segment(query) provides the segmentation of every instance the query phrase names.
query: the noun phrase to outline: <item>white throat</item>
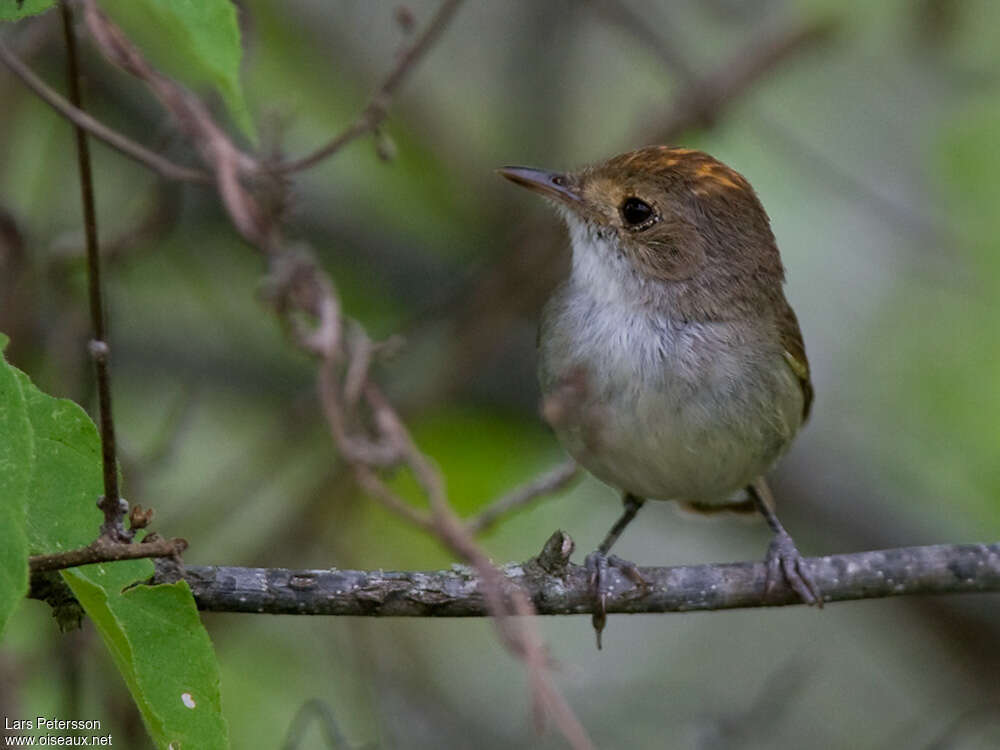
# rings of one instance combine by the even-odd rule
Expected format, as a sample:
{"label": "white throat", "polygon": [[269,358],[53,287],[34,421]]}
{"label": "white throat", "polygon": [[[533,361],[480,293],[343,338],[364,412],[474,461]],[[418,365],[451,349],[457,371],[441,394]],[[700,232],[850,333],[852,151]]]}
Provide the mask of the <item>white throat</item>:
{"label": "white throat", "polygon": [[635,269],[633,264],[616,245],[613,230],[605,230],[583,220],[569,209],[562,208],[562,213],[567,224],[572,246],[572,260],[571,283],[585,291],[597,302],[615,306],[625,303],[629,306],[641,306],[650,300],[653,281],[645,278]]}

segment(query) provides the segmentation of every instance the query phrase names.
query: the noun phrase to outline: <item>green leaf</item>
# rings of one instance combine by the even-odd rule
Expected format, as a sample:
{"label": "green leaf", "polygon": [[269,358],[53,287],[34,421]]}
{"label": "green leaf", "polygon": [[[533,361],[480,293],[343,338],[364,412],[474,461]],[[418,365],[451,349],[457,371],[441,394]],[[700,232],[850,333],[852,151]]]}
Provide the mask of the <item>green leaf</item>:
{"label": "green leaf", "polygon": [[248,137],[254,138],[254,128],[240,80],[240,68],[242,55],[241,38],[235,7],[230,0],[104,0],[102,7],[132,40],[136,42],[154,65],[169,75],[195,88],[213,86],[221,95],[233,119]]}
{"label": "green leaf", "polygon": [[[63,577],[95,625],[123,677],[158,748],[228,748],[228,730],[221,713],[218,664],[187,583],[153,586],[134,585],[152,576],[153,564],[147,559],[86,566],[61,572]],[[25,374],[6,364],[0,370],[0,401],[14,403],[15,409],[0,409],[0,434],[13,435],[2,415],[10,413],[34,447],[34,461],[22,461],[15,472],[3,470],[2,456],[17,461],[25,456],[25,447],[5,439],[0,444],[0,488],[23,486],[24,507],[31,510],[22,526],[28,539],[19,559],[25,564],[27,553],[54,553],[85,545],[94,539],[103,518],[95,503],[102,492],[100,444],[96,427],[83,410],[71,401],[53,398],[36,389]],[[5,502],[0,511],[9,511],[15,504]],[[4,560],[11,554],[5,548],[0,555]]]}
{"label": "green leaf", "polygon": [[95,504],[102,492],[100,444],[96,428],[86,413],[72,401],[54,398],[38,390],[24,373],[13,369],[20,383],[35,448],[35,459],[27,497],[28,516],[26,526],[30,554],[56,553],[89,544],[97,533],[103,517]]}
{"label": "green leaf", "polygon": [[222,717],[218,667],[212,645],[196,611],[187,582],[155,586],[138,586],[119,592],[107,585],[105,566],[88,566],[64,573],[64,577],[101,634],[141,711],[147,727],[159,748],[225,748],[229,746],[228,729]]}
{"label": "green leaf", "polygon": [[[0,358],[0,635],[10,616],[28,590],[28,544],[25,530],[27,493],[33,472],[34,444],[23,393],[17,371]],[[0,333],[0,353],[6,348],[9,339]]]}
{"label": "green leaf", "polygon": [[17,0],[0,0],[0,21],[15,21],[25,17],[39,14],[46,11],[55,4],[55,0],[26,0],[18,6]]}

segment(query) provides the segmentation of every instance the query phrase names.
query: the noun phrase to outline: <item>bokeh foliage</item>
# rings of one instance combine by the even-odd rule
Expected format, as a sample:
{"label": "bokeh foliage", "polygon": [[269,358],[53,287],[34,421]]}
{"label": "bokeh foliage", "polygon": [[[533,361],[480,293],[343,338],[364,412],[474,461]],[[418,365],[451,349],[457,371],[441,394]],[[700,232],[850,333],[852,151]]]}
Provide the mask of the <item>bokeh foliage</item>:
{"label": "bokeh foliage", "polygon": [[[713,2],[629,3],[635,14],[696,71],[709,71],[774,27],[834,16],[839,32],[828,44],[788,59],[683,142],[708,150],[748,176],[769,211],[788,271],[788,293],[802,323],[818,392],[814,417],[774,477],[783,519],[807,554],[930,542],[994,541],[1000,531],[998,265],[998,5],[987,2]],[[337,283],[345,311],[379,337],[401,332],[406,344],[375,370],[446,477],[453,501],[464,514],[558,459],[561,451],[538,420],[532,343],[538,308],[566,240],[553,215],[491,174],[502,163],[568,168],[628,149],[666,112],[683,79],[596,3],[469,3],[399,95],[383,133],[399,156],[383,163],[368,138],[295,179],[286,213],[290,232],[315,252]],[[117,399],[127,497],[158,509],[157,529],[190,539],[189,563],[436,568],[450,562],[440,547],[360,495],[340,466],[317,412],[312,364],[294,352],[257,294],[265,264],[235,237],[209,190],[163,185],[99,145],[95,150],[102,235],[111,240],[138,226],[140,239],[112,260],[108,278]],[[962,716],[995,700],[1000,638],[993,597],[841,605],[819,613],[796,611],[611,619],[606,650],[597,656],[585,619],[561,618],[542,624],[569,699],[602,747],[924,747],[952,730],[955,748],[991,747],[996,720]],[[218,649],[234,746],[277,746],[296,707],[314,696],[327,701],[351,740],[402,747],[560,745],[550,736],[537,740],[526,715],[523,675],[483,622],[290,621],[225,615],[204,618]],[[0,206],[22,235],[22,251],[6,250],[0,288],[0,329],[11,336],[11,359],[46,390],[93,405],[86,363],[79,223],[68,128],[8,77],[0,77],[6,147],[0,154]],[[261,148],[299,155],[329,137],[356,115],[406,39],[389,4],[249,1],[242,4],[243,86]],[[657,506],[622,540],[622,554],[639,562],[664,564],[761,557],[767,530],[733,521],[702,524]],[[618,511],[612,492],[589,480],[572,493],[517,515],[484,540],[495,560],[526,559],[560,526],[589,550]],[[187,163],[192,161],[149,96],[90,51],[85,61],[94,114]],[[4,656],[52,674],[60,662],[59,639],[38,603],[28,603],[11,621]],[[70,685],[21,674],[22,704],[56,712],[73,703]],[[121,699],[78,698],[80,717],[114,716],[116,733],[141,748]],[[53,26],[25,59],[55,84],[62,76],[59,35]],[[81,674],[115,690],[99,650],[84,639]],[[776,677],[791,675],[782,705],[766,700]],[[168,46],[158,54],[179,75],[188,62]],[[435,8],[430,1],[408,4],[420,24]]]}

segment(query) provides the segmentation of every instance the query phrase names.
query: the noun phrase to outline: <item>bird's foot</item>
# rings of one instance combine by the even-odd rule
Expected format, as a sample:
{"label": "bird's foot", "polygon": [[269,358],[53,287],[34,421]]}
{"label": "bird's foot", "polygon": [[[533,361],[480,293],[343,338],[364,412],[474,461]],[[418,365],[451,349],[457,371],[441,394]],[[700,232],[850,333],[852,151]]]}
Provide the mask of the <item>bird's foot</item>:
{"label": "bird's foot", "polygon": [[769,546],[765,562],[767,569],[765,584],[765,598],[771,598],[782,577],[800,597],[804,603],[822,608],[823,604],[822,594],[803,563],[803,559],[790,535],[782,530],[775,534]]}
{"label": "bird's foot", "polygon": [[594,601],[594,611],[592,617],[592,623],[596,633],[597,648],[602,649],[602,633],[607,621],[606,601],[613,588],[613,579],[609,572],[611,568],[617,569],[640,590],[640,595],[645,594],[649,585],[635,564],[614,555],[608,555],[600,551],[589,553],[585,559],[585,567],[587,571]]}

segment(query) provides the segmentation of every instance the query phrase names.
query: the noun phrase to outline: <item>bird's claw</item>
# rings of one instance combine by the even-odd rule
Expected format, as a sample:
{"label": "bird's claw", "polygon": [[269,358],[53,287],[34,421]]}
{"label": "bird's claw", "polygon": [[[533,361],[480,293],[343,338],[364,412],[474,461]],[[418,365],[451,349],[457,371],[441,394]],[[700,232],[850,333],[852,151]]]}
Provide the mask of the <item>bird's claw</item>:
{"label": "bird's claw", "polygon": [[803,563],[803,559],[790,535],[786,531],[776,533],[769,546],[766,558],[765,598],[770,598],[774,593],[782,577],[799,596],[804,603],[822,608],[823,600],[821,592]]}
{"label": "bird's claw", "polygon": [[589,581],[594,600],[594,611],[592,617],[592,623],[596,634],[597,648],[602,649],[602,634],[607,620],[606,603],[613,586],[613,578],[609,574],[609,568],[616,568],[640,590],[640,595],[644,595],[650,586],[635,564],[614,555],[608,555],[600,551],[589,553],[585,559],[585,567],[588,572]]}

